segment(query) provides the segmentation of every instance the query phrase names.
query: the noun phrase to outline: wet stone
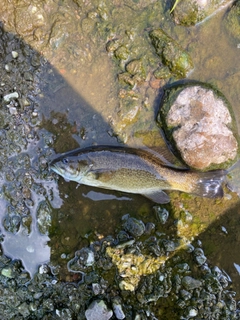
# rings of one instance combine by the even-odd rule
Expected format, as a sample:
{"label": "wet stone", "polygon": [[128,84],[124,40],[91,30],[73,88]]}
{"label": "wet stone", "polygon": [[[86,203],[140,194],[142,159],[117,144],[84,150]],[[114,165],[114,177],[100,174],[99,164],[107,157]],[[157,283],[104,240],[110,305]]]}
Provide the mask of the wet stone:
{"label": "wet stone", "polygon": [[51,216],[51,211],[52,213],[50,206],[46,201],[42,201],[39,205],[37,211],[37,222],[38,228],[41,233],[45,235],[47,235],[51,226],[52,219]]}
{"label": "wet stone", "polygon": [[98,283],[92,283],[92,288],[94,295],[96,295],[100,294],[102,290],[100,284]]}
{"label": "wet stone", "polygon": [[156,215],[157,219],[161,224],[165,224],[167,222],[169,215],[169,214],[168,210],[159,206],[154,206],[153,209]]}
{"label": "wet stone", "polygon": [[122,308],[121,301],[118,297],[115,297],[113,300],[112,304],[114,313],[117,319],[121,320],[125,318],[125,315]]}
{"label": "wet stone", "polygon": [[27,318],[30,314],[29,308],[27,303],[26,302],[22,303],[19,307],[18,305],[18,310],[21,315],[25,318]]}
{"label": "wet stone", "polygon": [[113,314],[113,311],[109,309],[103,300],[96,300],[92,302],[86,311],[85,314],[87,320],[107,320],[111,318]]}
{"label": "wet stone", "polygon": [[71,313],[71,311],[69,309],[65,308],[61,310],[56,309],[56,315],[60,318],[58,319],[69,320],[73,319]]}
{"label": "wet stone", "polygon": [[208,274],[205,279],[205,284],[207,287],[209,292],[215,294],[222,291],[222,287],[221,284],[218,279],[211,274]]}
{"label": "wet stone", "polygon": [[145,231],[145,227],[144,223],[140,220],[136,219],[137,218],[128,217],[123,226],[125,230],[131,234],[132,236],[136,237],[140,237]]}
{"label": "wet stone", "polygon": [[155,224],[150,222],[146,223],[146,227],[145,225],[146,229],[145,232],[146,234],[150,234],[154,232],[155,230]]}
{"label": "wet stone", "polygon": [[175,251],[178,246],[179,245],[174,242],[175,241],[168,240],[164,240],[163,243],[164,247],[167,252],[171,252]]}
{"label": "wet stone", "polygon": [[19,230],[21,222],[21,218],[19,216],[15,215],[11,216],[6,216],[3,221],[3,225],[5,230],[12,233],[17,233]]}
{"label": "wet stone", "polygon": [[6,277],[9,278],[13,278],[14,277],[12,268],[4,268],[1,270],[1,274]]}
{"label": "wet stone", "polygon": [[81,250],[77,251],[76,250],[75,256],[73,259],[68,262],[68,267],[69,271],[82,273],[88,270],[91,270],[95,262],[95,258],[94,253],[91,249],[87,248],[82,248]]}
{"label": "wet stone", "polygon": [[39,271],[38,269],[39,274],[48,274],[50,271],[50,269],[48,265],[46,264],[41,264],[43,265],[39,266]]}
{"label": "wet stone", "polygon": [[54,304],[52,300],[50,299],[46,299],[48,300],[44,300],[43,303],[43,308],[44,308],[49,311],[53,311],[54,309]]}
{"label": "wet stone", "polygon": [[185,276],[182,280],[182,284],[186,290],[192,290],[198,288],[202,285],[202,282],[199,280],[193,278],[189,276]]}
{"label": "wet stone", "polygon": [[192,296],[190,292],[185,290],[181,290],[180,292],[180,296],[181,296],[183,300],[187,301],[187,300],[191,299]]}
{"label": "wet stone", "polygon": [[[188,72],[193,69],[193,63],[191,58],[189,54],[174,40],[170,37],[161,29],[156,29],[151,31],[149,35],[157,54],[161,59],[163,64],[168,67],[171,72],[177,77],[181,78],[186,76]],[[166,74],[166,68],[165,71]]]}
{"label": "wet stone", "polygon": [[195,317],[197,316],[198,312],[199,311],[195,308],[190,307],[188,310],[188,315],[190,318]]}
{"label": "wet stone", "polygon": [[206,262],[207,259],[205,255],[198,255],[200,256],[196,256],[195,259],[197,264],[201,266],[202,265]]}

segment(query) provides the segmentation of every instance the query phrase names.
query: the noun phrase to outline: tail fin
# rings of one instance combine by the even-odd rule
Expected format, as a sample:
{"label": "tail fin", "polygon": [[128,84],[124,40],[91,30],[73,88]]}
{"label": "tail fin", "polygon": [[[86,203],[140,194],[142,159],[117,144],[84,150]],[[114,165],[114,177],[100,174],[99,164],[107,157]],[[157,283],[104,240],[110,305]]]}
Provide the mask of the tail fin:
{"label": "tail fin", "polygon": [[207,172],[202,174],[197,182],[196,187],[193,193],[199,196],[211,198],[223,197],[224,193],[223,189],[222,184],[225,179],[226,175],[226,171],[222,170],[215,170],[217,171],[213,171]]}
{"label": "tail fin", "polygon": [[236,192],[240,197],[240,160],[238,160],[231,168],[227,170],[226,181],[227,186],[231,191]]}

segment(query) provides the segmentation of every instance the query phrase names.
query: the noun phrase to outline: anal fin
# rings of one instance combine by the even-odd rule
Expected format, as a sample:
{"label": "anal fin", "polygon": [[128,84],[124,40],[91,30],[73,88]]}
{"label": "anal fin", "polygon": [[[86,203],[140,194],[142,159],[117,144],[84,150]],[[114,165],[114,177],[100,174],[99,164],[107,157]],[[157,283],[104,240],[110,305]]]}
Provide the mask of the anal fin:
{"label": "anal fin", "polygon": [[170,201],[170,199],[168,195],[163,191],[155,191],[157,192],[146,193],[142,194],[142,195],[156,203],[162,204],[169,203]]}

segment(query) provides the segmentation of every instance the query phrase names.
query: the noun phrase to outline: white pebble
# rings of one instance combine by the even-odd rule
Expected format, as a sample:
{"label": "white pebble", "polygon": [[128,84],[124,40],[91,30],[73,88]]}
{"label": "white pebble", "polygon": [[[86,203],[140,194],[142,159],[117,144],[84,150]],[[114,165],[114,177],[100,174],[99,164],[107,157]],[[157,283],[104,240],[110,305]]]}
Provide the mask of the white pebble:
{"label": "white pebble", "polygon": [[12,92],[14,93],[10,93],[4,96],[3,99],[5,102],[10,102],[10,100],[15,98],[19,98],[19,96],[18,92]]}
{"label": "white pebble", "polygon": [[13,115],[17,114],[17,110],[16,107],[9,107],[9,111],[11,115]]}
{"label": "white pebble", "polygon": [[18,52],[16,51],[12,51],[11,53],[13,58],[16,59],[18,56]]}
{"label": "white pebble", "polygon": [[221,226],[221,230],[226,234],[228,234],[228,233],[227,229],[223,226]]}
{"label": "white pebble", "polygon": [[5,65],[5,70],[8,72],[10,72],[10,68],[8,64]]}
{"label": "white pebble", "polygon": [[118,303],[113,303],[113,310],[115,315],[117,319],[121,320],[125,318],[125,315],[122,309],[122,306]]}
{"label": "white pebble", "polygon": [[197,316],[198,312],[196,309],[191,309],[189,312],[189,317],[193,317]]}
{"label": "white pebble", "polygon": [[164,275],[160,275],[159,280],[160,281],[162,282],[164,279],[165,278]]}

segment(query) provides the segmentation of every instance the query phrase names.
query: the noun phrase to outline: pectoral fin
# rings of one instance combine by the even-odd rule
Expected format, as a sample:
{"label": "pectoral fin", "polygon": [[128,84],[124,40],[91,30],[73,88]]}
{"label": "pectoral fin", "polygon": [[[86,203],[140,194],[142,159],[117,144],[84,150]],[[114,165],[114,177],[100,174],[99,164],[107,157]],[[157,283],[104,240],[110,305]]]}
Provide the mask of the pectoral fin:
{"label": "pectoral fin", "polygon": [[163,191],[158,191],[151,193],[147,193],[141,194],[144,196],[156,203],[162,204],[169,203],[170,201],[170,199],[168,195]]}

